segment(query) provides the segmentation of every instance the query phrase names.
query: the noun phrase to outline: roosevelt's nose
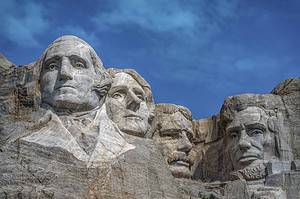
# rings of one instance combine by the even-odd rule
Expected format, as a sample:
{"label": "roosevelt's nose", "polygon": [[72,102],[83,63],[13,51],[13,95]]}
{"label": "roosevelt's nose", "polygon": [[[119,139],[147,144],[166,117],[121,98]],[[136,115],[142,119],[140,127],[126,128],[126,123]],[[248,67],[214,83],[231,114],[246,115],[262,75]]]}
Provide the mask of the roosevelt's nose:
{"label": "roosevelt's nose", "polygon": [[251,143],[249,139],[249,137],[244,129],[243,131],[242,129],[241,136],[241,137],[239,141],[238,145],[241,151],[246,151],[250,149],[251,147]]}
{"label": "roosevelt's nose", "polygon": [[184,152],[188,154],[192,148],[192,145],[186,134],[186,132],[182,132],[182,134],[180,138],[178,140],[178,148],[177,146],[178,151],[180,151]]}
{"label": "roosevelt's nose", "polygon": [[60,80],[69,80],[73,79],[73,75],[72,66],[68,57],[63,57],[62,59],[60,71]]}
{"label": "roosevelt's nose", "polygon": [[135,93],[131,90],[129,90],[127,95],[126,98],[126,108],[135,112],[139,109],[140,105],[140,103],[143,101],[137,97]]}

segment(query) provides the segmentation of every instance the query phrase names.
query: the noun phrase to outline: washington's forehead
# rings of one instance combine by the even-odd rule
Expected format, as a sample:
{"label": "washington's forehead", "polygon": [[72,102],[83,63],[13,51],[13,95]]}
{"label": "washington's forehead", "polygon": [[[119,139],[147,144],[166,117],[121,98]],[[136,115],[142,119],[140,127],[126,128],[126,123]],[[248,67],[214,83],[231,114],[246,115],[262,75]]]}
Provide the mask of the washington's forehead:
{"label": "washington's forehead", "polygon": [[113,81],[112,87],[121,86],[133,87],[137,87],[143,90],[142,88],[135,79],[128,74],[122,72],[120,73],[115,74],[115,78],[114,76]]}
{"label": "washington's forehead", "polygon": [[51,46],[49,48],[46,55],[46,59],[56,56],[67,56],[76,55],[80,57],[85,58],[91,59],[88,46],[78,42],[59,42],[61,43],[54,44]]}

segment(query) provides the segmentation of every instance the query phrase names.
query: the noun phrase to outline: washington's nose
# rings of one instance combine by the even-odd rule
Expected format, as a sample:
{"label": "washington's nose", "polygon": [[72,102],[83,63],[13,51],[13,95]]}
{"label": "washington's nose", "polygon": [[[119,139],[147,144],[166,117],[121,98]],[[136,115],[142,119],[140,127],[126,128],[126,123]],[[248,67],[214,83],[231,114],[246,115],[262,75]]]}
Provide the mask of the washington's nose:
{"label": "washington's nose", "polygon": [[139,109],[140,105],[140,103],[143,101],[137,97],[133,91],[129,90],[126,98],[126,108],[135,112]]}
{"label": "washington's nose", "polygon": [[240,150],[245,151],[251,148],[251,144],[248,136],[246,132],[245,131],[244,129],[241,133],[241,137],[238,144],[240,149]]}
{"label": "washington's nose", "polygon": [[73,79],[72,68],[72,66],[69,59],[70,58],[64,57],[63,56],[62,60],[60,72],[60,80],[69,80]]}
{"label": "washington's nose", "polygon": [[185,132],[183,132],[182,135],[183,136],[179,138],[178,143],[178,151],[180,151],[184,152],[188,154],[192,148],[192,145]]}

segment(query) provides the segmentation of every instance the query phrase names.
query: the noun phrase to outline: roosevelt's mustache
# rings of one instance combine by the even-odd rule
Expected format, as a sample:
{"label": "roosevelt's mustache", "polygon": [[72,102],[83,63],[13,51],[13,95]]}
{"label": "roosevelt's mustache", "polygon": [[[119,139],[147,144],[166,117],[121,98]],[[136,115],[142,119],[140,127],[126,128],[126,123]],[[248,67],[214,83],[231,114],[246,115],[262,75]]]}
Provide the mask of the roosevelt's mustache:
{"label": "roosevelt's mustache", "polygon": [[195,163],[194,162],[191,157],[187,156],[185,152],[176,151],[174,152],[169,155],[168,154],[167,160],[168,164],[171,164],[172,162],[179,161],[183,161],[189,163],[190,167],[191,166]]}

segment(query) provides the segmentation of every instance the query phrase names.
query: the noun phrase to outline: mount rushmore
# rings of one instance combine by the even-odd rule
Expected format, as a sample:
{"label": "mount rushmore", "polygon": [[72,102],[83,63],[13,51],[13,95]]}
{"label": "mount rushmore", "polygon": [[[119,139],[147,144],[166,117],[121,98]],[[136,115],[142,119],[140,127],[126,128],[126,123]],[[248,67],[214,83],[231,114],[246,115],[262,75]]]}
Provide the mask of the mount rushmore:
{"label": "mount rushmore", "polygon": [[1,55],[0,62],[0,198],[73,198],[136,199],[165,198],[171,199],[210,198],[245,199],[256,198],[297,199],[300,194],[300,78],[293,78],[282,81],[269,94],[244,94],[226,97],[219,113],[208,118],[196,119],[192,117],[192,113],[188,108],[173,104],[155,104],[151,87],[145,79],[134,70],[130,69],[106,68],[92,47],[80,38],[66,35],[59,38],[49,45],[37,61],[28,65],[16,66]]}

